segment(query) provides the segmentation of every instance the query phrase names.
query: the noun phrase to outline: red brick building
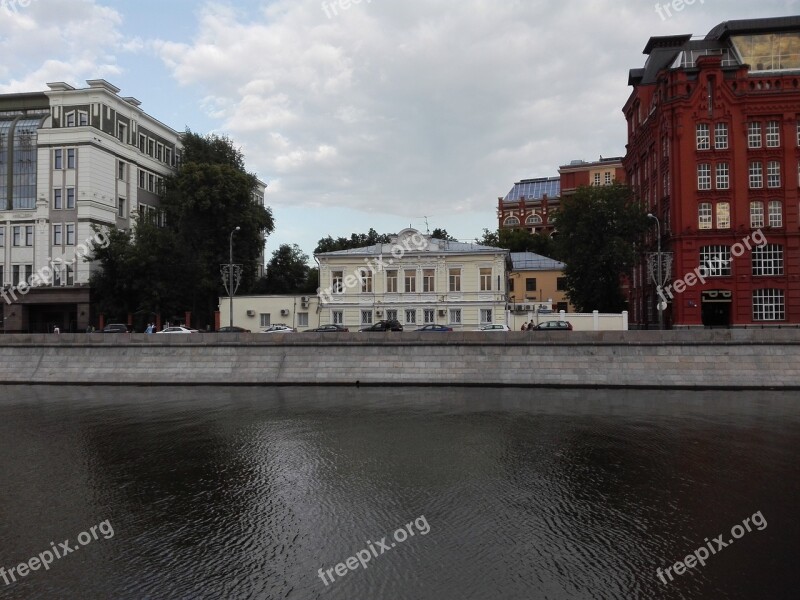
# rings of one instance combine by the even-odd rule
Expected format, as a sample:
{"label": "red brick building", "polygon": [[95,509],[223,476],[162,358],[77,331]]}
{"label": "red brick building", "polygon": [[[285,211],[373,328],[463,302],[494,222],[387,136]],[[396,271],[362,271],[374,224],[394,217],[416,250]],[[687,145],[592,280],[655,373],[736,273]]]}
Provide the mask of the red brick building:
{"label": "red brick building", "polygon": [[623,109],[628,123],[628,145],[623,167],[641,205],[658,219],[630,279],[630,322],[648,326],[658,321],[658,294],[648,274],[646,254],[656,252],[657,229],[661,234],[662,251],[673,255],[663,296],[666,301],[665,322],[677,327],[708,326],[767,326],[800,324],[800,223],[798,219],[798,191],[800,167],[800,16],[723,22],[699,40],[686,35],[651,38],[643,51],[648,57],[643,68],[631,69],[628,80],[633,90]]}

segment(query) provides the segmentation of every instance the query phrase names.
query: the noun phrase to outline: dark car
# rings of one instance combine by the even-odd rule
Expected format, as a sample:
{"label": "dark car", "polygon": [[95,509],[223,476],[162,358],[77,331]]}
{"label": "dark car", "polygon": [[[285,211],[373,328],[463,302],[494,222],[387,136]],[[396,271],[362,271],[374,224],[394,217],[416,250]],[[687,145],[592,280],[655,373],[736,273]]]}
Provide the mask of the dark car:
{"label": "dark car", "polygon": [[532,329],[541,330],[572,330],[573,328],[570,322],[566,321],[556,320],[551,321],[547,321],[540,323]]}
{"label": "dark car", "polygon": [[381,320],[372,325],[372,326],[360,329],[361,332],[381,332],[394,331],[403,332],[403,327],[398,320]]}
{"label": "dark car", "polygon": [[123,324],[107,324],[102,331],[102,333],[128,333],[128,329],[127,325]]}
{"label": "dark car", "polygon": [[442,332],[452,332],[453,328],[447,326],[435,324],[429,324],[417,329],[416,331],[421,331]]}
{"label": "dark car", "polygon": [[338,324],[327,324],[316,328],[307,330],[307,332],[329,332],[327,333],[336,332],[349,332],[348,328]]}
{"label": "dark car", "polygon": [[236,326],[230,327],[232,326],[223,326],[216,331],[219,333],[251,333],[251,330]]}

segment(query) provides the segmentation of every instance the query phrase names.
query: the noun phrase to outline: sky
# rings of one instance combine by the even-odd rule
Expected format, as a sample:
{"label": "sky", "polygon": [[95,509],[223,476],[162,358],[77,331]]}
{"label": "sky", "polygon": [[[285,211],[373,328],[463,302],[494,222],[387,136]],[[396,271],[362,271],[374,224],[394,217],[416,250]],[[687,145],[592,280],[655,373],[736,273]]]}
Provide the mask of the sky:
{"label": "sky", "polygon": [[87,79],[104,78],[141,102],[143,110],[176,130],[228,135],[243,152],[248,169],[268,184],[266,202],[275,217],[275,229],[267,241],[267,259],[281,243],[297,244],[310,256],[320,238],[374,230],[391,234],[406,227],[442,229],[468,242],[497,227],[496,202],[520,179],[558,175],[558,167],[574,160],[625,155],[626,125],[621,110],[631,91],[627,84],[628,70],[644,65],[643,49],[650,36],[688,34],[703,36],[720,21],[800,14],[800,0],[675,0],[669,3],[644,0],[258,0],[204,2],[192,0],[0,0],[0,93],[43,91],[48,82],[63,81],[83,88]]}

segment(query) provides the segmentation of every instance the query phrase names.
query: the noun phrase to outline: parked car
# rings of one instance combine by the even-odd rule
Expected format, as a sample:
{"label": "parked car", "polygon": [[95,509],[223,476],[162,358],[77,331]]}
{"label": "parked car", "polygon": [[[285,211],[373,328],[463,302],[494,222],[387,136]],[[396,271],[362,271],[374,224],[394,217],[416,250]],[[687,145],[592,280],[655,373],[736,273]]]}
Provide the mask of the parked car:
{"label": "parked car", "polygon": [[198,330],[192,329],[187,328],[182,326],[174,326],[166,328],[156,333],[161,334],[181,334],[198,333]]}
{"label": "parked car", "polygon": [[397,320],[392,319],[390,320],[382,320],[375,323],[372,326],[360,329],[361,332],[383,332],[394,331],[403,332],[403,325]]}
{"label": "parked car", "polygon": [[480,327],[479,331],[493,331],[491,332],[500,331],[510,331],[510,326],[503,324],[494,324],[490,325],[485,325]]}
{"label": "parked car", "polygon": [[538,324],[532,329],[539,330],[572,330],[573,328],[570,322],[566,321],[558,320],[551,321],[546,321]]}
{"label": "parked car", "polygon": [[349,332],[348,328],[338,324],[327,324],[316,328],[307,330],[306,332]]}
{"label": "parked car", "polygon": [[251,333],[251,330],[236,326],[230,327],[232,326],[223,326],[216,331],[219,333]]}
{"label": "parked car", "polygon": [[453,328],[447,326],[436,324],[428,324],[421,327],[415,331],[422,331],[443,332],[452,332]]}
{"label": "parked car", "polygon": [[103,328],[102,333],[128,333],[128,329],[127,325],[123,324],[108,324]]}
{"label": "parked car", "polygon": [[259,333],[292,333],[296,331],[296,330],[284,324],[275,324],[268,327],[261,329]]}

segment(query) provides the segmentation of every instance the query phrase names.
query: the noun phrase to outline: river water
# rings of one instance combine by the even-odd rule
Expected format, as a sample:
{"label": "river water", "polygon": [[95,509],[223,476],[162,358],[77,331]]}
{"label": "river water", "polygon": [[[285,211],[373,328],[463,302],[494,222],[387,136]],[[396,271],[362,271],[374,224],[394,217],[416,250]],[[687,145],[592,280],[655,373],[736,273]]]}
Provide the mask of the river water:
{"label": "river water", "polygon": [[[797,393],[526,390],[522,389],[206,388],[21,387],[0,387],[0,567],[0,598],[161,599],[554,599],[777,599],[798,597],[800,522],[800,410]],[[678,575],[675,563],[711,544],[707,559]]]}

